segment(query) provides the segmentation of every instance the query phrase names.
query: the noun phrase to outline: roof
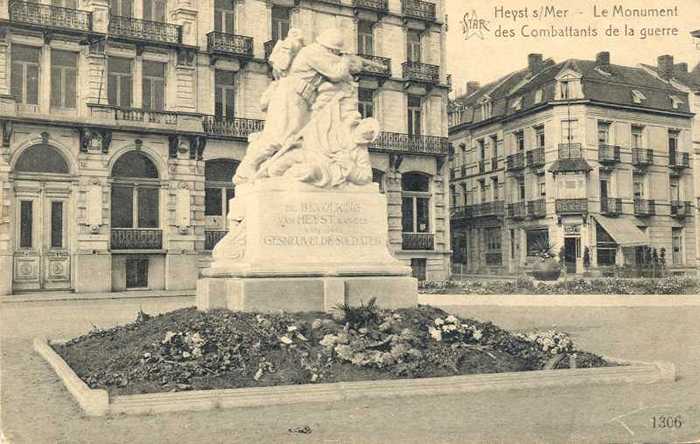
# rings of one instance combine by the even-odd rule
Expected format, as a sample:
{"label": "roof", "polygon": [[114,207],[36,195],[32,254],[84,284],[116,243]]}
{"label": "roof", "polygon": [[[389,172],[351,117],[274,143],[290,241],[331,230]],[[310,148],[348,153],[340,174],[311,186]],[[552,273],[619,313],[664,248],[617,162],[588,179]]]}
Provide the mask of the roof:
{"label": "roof", "polygon": [[577,158],[575,159],[560,159],[554,161],[548,171],[554,173],[571,172],[588,172],[593,169],[588,163],[585,159]]}
{"label": "roof", "polygon": [[[700,90],[700,63],[698,63],[692,71],[687,72],[683,72],[678,70],[674,70],[673,79],[682,84],[688,87],[693,90]],[[657,74],[658,76],[658,67],[650,65],[642,64],[643,67]]]}

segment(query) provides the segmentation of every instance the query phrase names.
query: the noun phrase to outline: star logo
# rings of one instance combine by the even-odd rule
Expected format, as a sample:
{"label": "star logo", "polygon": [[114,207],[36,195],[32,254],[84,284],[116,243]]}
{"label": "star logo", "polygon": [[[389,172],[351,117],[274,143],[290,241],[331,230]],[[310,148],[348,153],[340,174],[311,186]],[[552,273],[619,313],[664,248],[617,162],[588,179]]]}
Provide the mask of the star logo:
{"label": "star logo", "polygon": [[467,40],[473,36],[476,36],[483,40],[484,38],[484,31],[490,32],[488,27],[489,21],[479,18],[475,10],[470,11],[472,12],[466,12],[463,17],[462,28],[463,26],[463,33],[465,36],[465,40]]}

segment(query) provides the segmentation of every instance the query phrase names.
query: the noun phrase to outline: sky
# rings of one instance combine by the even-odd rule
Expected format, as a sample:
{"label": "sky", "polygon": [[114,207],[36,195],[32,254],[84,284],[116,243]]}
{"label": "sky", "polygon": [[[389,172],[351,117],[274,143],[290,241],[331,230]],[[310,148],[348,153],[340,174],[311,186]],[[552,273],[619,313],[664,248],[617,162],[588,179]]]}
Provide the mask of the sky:
{"label": "sky", "polygon": [[[691,31],[700,30],[700,0],[575,0],[446,0],[447,26],[447,69],[453,79],[453,90],[456,94],[464,90],[467,81],[478,81],[484,84],[526,66],[528,53],[542,53],[545,59],[551,57],[557,62],[570,58],[591,59],[600,51],[610,51],[611,63],[632,66],[642,63],[656,65],[657,56],[665,54],[673,55],[675,63],[687,62],[690,70],[700,62],[700,39],[695,39],[690,35]],[[597,36],[574,37],[570,36],[550,38],[532,36],[533,30],[549,30],[551,25],[566,32],[566,27],[589,30],[589,26],[597,30]],[[620,12],[634,14],[644,9],[648,13],[657,13],[656,17],[620,16]],[[516,37],[496,36],[499,29],[505,33],[511,29]],[[634,36],[625,35],[625,26],[634,31]],[[607,35],[610,27],[618,36]],[[655,33],[643,39],[641,33]],[[622,7],[622,11],[614,9],[616,5]],[[657,16],[663,12],[667,16]],[[465,13],[469,20],[465,22]]]}

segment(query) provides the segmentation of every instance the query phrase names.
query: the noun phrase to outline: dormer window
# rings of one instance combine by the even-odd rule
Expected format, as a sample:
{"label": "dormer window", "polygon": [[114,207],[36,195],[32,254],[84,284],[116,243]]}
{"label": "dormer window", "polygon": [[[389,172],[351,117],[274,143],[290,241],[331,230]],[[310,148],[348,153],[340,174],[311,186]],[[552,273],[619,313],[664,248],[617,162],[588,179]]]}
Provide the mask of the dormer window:
{"label": "dormer window", "polygon": [[535,93],[535,103],[541,103],[543,99],[543,89],[537,89]]}
{"label": "dormer window", "polygon": [[518,97],[518,98],[514,100],[511,106],[514,111],[518,111],[522,109],[522,97]]}
{"label": "dormer window", "polygon": [[638,90],[632,90],[632,98],[634,103],[639,104],[646,100],[646,96],[645,96]]}
{"label": "dormer window", "polygon": [[559,83],[560,93],[560,99],[570,99],[572,96],[572,88],[571,81],[563,81]]}
{"label": "dormer window", "polygon": [[672,100],[672,105],[674,109],[678,109],[684,102],[683,101],[680,97],[676,96],[670,96],[671,102]]}
{"label": "dormer window", "polygon": [[492,103],[488,97],[485,97],[481,99],[481,104],[480,104],[482,120],[489,119],[492,115]]}
{"label": "dormer window", "polygon": [[581,84],[581,74],[580,74],[572,69],[567,69],[556,77],[557,83],[555,98],[557,100],[565,100],[581,98],[583,95]]}

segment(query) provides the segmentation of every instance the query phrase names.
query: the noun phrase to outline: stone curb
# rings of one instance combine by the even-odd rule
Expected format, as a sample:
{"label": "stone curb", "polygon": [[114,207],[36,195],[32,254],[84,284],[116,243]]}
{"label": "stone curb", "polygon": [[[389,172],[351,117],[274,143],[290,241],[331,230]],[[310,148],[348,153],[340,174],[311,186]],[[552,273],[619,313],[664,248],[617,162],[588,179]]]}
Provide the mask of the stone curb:
{"label": "stone curb", "polygon": [[117,292],[97,293],[73,293],[49,294],[21,294],[4,296],[0,296],[0,303],[19,303],[40,302],[63,301],[78,301],[101,300],[124,299],[163,298],[195,298],[195,290],[174,291],[176,290],[150,291],[142,291]]}
{"label": "stone curb", "polygon": [[[90,416],[102,416],[110,414],[149,414],[167,412],[205,410],[221,408],[239,408],[319,402],[330,402],[360,399],[445,395],[481,392],[597,384],[619,384],[628,383],[645,384],[676,381],[676,365],[666,362],[654,362],[626,361],[607,357],[612,362],[627,365],[623,367],[592,368],[561,370],[547,370],[415,379],[349,382],[235,389],[207,390],[116,396],[110,399],[106,390],[90,389],[49,345],[45,338],[37,338],[34,342],[35,349],[49,362],[86,414]],[[63,341],[51,341],[58,344]]]}
{"label": "stone curb", "polygon": [[503,294],[486,295],[466,294],[418,294],[418,300],[419,304],[439,306],[496,306],[549,307],[646,307],[700,306],[700,295],[569,295],[565,294],[553,295]]}
{"label": "stone curb", "polygon": [[35,338],[33,342],[34,350],[44,358],[54,370],[58,376],[63,382],[68,391],[71,393],[87,416],[104,416],[110,411],[108,391],[101,389],[91,389],[84,383],[58,354],[53,349],[46,338]]}

